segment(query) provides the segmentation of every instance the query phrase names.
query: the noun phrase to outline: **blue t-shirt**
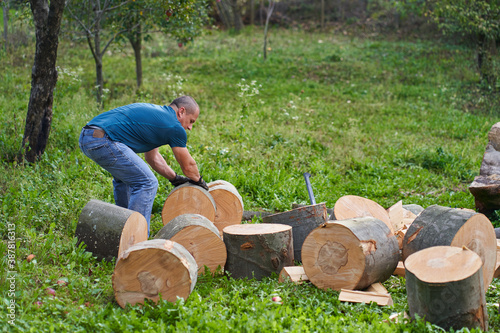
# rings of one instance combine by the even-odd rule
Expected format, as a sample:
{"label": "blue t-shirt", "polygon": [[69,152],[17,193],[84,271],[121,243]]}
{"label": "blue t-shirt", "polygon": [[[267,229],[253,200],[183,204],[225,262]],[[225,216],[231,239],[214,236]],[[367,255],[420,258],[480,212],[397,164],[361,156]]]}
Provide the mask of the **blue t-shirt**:
{"label": "blue t-shirt", "polygon": [[113,141],[121,142],[129,147],[136,153],[142,153],[167,144],[172,147],[186,147],[187,139],[186,131],[178,120],[175,111],[169,106],[163,106],[146,103],[135,103],[128,105],[122,106],[103,113],[92,119],[88,124],[101,127]]}

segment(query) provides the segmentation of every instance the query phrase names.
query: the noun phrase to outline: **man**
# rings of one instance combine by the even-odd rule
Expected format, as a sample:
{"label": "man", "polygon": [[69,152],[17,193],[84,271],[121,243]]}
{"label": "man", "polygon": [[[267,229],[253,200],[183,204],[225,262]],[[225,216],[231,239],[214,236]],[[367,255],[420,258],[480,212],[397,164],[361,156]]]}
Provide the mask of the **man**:
{"label": "man", "polygon": [[[114,197],[116,205],[139,212],[147,219],[149,236],[149,231],[152,207],[158,186],[158,180],[145,162],[136,154],[144,153],[145,160],[157,173],[166,178],[175,186],[190,182],[207,190],[207,185],[200,175],[196,162],[191,156],[186,146],[187,140],[186,130],[191,130],[199,115],[199,106],[191,96],[182,96],[177,98],[168,106],[163,106],[145,103],[136,103],[119,107],[103,113],[92,119],[82,130],[79,140],[79,146],[83,153],[113,175]],[[186,177],[178,175],[167,163],[159,152],[158,147],[166,144],[170,146],[175,157]]]}

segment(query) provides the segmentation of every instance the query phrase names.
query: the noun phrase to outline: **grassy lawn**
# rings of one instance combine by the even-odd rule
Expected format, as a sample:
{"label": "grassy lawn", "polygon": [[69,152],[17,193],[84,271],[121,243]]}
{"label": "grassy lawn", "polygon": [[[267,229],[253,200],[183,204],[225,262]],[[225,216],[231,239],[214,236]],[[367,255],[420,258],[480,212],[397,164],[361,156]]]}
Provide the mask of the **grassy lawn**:
{"label": "grassy lawn", "polygon": [[[478,88],[480,79],[474,69],[474,52],[464,47],[431,40],[399,40],[340,34],[271,29],[267,61],[262,56],[263,31],[255,27],[236,35],[213,30],[182,49],[175,42],[158,36],[144,45],[144,85],[138,90],[135,85],[134,58],[128,45],[111,50],[104,58],[106,93],[104,110],[137,101],[165,104],[180,94],[191,94],[200,104],[201,114],[188,138],[188,146],[206,182],[222,179],[234,184],[243,198],[245,209],[273,212],[290,210],[293,203],[309,204],[303,173],[309,171],[316,200],[331,208],[340,197],[350,194],[370,198],[386,208],[403,199],[403,204],[436,205],[474,209],[474,199],[467,188],[479,171],[490,127],[498,121],[498,101]],[[0,101],[0,235],[2,308],[1,331],[202,332],[206,331],[233,332],[438,332],[442,330],[421,320],[410,321],[401,317],[397,323],[387,320],[392,313],[408,312],[404,278],[394,276],[384,282],[395,303],[390,307],[339,302],[338,291],[316,289],[314,285],[279,284],[276,275],[262,281],[233,279],[224,275],[201,275],[191,296],[174,304],[166,302],[121,308],[115,303],[111,281],[114,263],[99,262],[75,243],[74,233],[81,210],[91,198],[113,203],[111,177],[79,151],[77,140],[81,129],[89,119],[103,111],[97,106],[93,95],[95,79],[94,62],[86,45],[63,39],[60,43],[58,63],[60,73],[54,99],[53,120],[49,144],[41,161],[31,166],[15,160],[21,144],[30,89],[30,77],[34,48],[33,43],[0,53],[2,73]],[[500,331],[498,308],[500,281],[495,278],[487,293],[490,332]],[[160,186],[153,210],[151,235],[162,228],[161,210],[172,185],[165,179],[159,179]],[[10,282],[15,281],[15,326],[7,322]],[[170,164],[181,173],[169,149],[161,148]],[[8,248],[16,247],[14,268],[9,266]],[[271,302],[275,294],[283,298],[283,305]],[[30,253],[36,256],[30,263],[25,259]],[[47,294],[47,287],[55,290],[55,296]]]}

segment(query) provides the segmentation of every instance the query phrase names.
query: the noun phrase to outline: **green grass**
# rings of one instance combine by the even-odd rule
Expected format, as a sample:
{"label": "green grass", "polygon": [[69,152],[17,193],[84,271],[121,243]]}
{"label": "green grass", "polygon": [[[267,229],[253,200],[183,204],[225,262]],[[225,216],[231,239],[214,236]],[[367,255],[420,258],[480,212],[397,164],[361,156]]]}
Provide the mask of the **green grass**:
{"label": "green grass", "polygon": [[[137,101],[165,104],[182,92],[194,96],[200,104],[201,114],[188,138],[189,147],[206,182],[223,178],[235,185],[243,198],[246,210],[285,211],[294,203],[307,204],[309,199],[302,174],[309,171],[316,200],[332,207],[342,195],[358,195],[374,200],[386,208],[403,199],[403,204],[438,205],[474,209],[474,199],[467,187],[478,173],[490,128],[498,119],[496,96],[484,94],[478,87],[479,79],[474,70],[474,52],[463,47],[422,40],[391,40],[345,36],[333,33],[307,33],[300,30],[279,30],[272,28],[267,61],[262,60],[262,30],[254,29],[235,35],[214,31],[181,49],[174,42],[157,36],[144,49],[144,86],[138,90],[135,86],[134,63],[132,51],[114,49],[103,59],[106,84],[105,109]],[[408,311],[403,278],[392,277],[384,283],[396,303],[391,308],[338,302],[338,291],[321,291],[312,285],[279,284],[275,276],[262,281],[233,279],[226,276],[201,276],[190,298],[175,304],[164,302],[121,309],[114,300],[111,278],[113,263],[98,262],[75,243],[74,234],[80,211],[91,198],[113,203],[111,177],[79,152],[77,140],[81,127],[101,111],[96,105],[92,94],[95,80],[94,63],[86,46],[62,39],[59,52],[60,77],[55,93],[53,123],[48,147],[40,162],[30,165],[14,160],[20,148],[30,90],[30,77],[34,45],[0,52],[0,61],[3,72],[0,99],[0,196],[1,270],[8,272],[9,225],[15,226],[15,274],[16,326],[12,327],[3,319],[0,326],[3,331],[130,331],[313,332],[329,331],[408,332],[441,331],[421,320],[386,323],[390,313]],[[496,278],[487,293],[490,332],[500,330],[498,308],[500,282]],[[166,179],[159,179],[160,187],[153,209],[152,236],[162,227],[161,208],[172,187]],[[7,313],[8,285],[1,273],[2,319]],[[252,96],[242,93],[242,84],[252,85],[260,91]],[[181,172],[169,150],[161,148],[176,171]],[[283,297],[283,305],[271,303],[274,294]],[[36,255],[35,261],[28,263],[25,259],[30,252]],[[56,297],[46,294],[47,287],[56,289]],[[59,278],[67,279],[67,286],[56,285]]]}

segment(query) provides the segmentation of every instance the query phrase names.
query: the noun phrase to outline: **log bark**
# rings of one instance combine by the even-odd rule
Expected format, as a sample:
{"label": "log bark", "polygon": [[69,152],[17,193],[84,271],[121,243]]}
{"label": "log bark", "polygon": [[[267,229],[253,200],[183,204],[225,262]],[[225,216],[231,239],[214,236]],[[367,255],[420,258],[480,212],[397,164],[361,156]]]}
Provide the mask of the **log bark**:
{"label": "log bark", "polygon": [[301,284],[305,282],[308,282],[309,280],[302,266],[286,266],[288,267],[283,267],[279,275],[279,282],[283,283],[284,282],[291,282],[297,284]]}
{"label": "log bark", "polygon": [[334,206],[334,212],[330,218],[332,220],[340,220],[361,217],[374,217],[384,222],[393,233],[394,231],[388,212],[379,204],[369,199],[352,195],[346,195],[337,200]]}
{"label": "log bark", "polygon": [[279,274],[284,267],[293,265],[294,260],[293,253],[293,242],[292,227],[286,225],[276,224],[248,224],[232,225],[223,229],[223,237],[227,250],[227,259],[225,269],[233,278],[254,278],[258,280],[270,276],[274,273]]}
{"label": "log bark", "polygon": [[235,224],[240,224],[242,220],[244,208],[243,200],[241,196],[234,185],[222,180],[218,180],[208,184],[210,194],[214,200],[216,208],[216,212],[214,222],[215,225],[219,230],[221,234],[223,229],[227,226]]}
{"label": "log bark", "polygon": [[301,207],[285,212],[266,216],[262,218],[263,223],[275,223],[287,225],[292,227],[293,238],[294,258],[297,261],[302,261],[301,254],[302,246],[304,241],[311,231],[328,221],[327,209],[325,203],[321,203],[319,204]]}
{"label": "log bark", "polygon": [[419,215],[424,209],[422,206],[415,204],[406,204],[408,205],[403,205],[403,208],[411,212],[415,215],[415,217]]}
{"label": "log bark", "polygon": [[212,222],[202,215],[196,214],[183,214],[173,219],[162,228],[154,238],[157,239],[168,239],[184,246],[195,259],[198,266],[198,274],[205,273],[205,267],[209,269],[213,275],[219,267],[223,269],[226,263],[227,253],[225,245],[220,235],[219,231]]}
{"label": "log bark", "polygon": [[165,226],[168,223],[177,216],[185,214],[200,214],[213,222],[215,220],[216,210],[215,202],[209,192],[199,186],[188,183],[186,183],[174,188],[169,194],[164,204],[162,211],[162,221]]}
{"label": "log bark", "polygon": [[467,210],[439,206],[433,205],[421,212],[407,230],[403,242],[402,257],[403,261],[415,252],[434,246],[455,246],[460,247],[465,246],[475,252],[479,255],[484,264],[482,269],[483,283],[486,291],[492,281],[496,262],[496,240],[494,228],[488,218],[482,214]]}
{"label": "log bark", "polygon": [[117,262],[112,278],[112,282],[115,298],[118,304],[123,308],[127,305],[143,304],[145,299],[150,299],[156,303],[161,298],[173,303],[179,298],[187,299],[194,288],[197,280],[197,274],[198,268],[195,260],[189,252],[181,245],[169,240],[155,239],[138,243],[128,249]]}
{"label": "log bark", "polygon": [[83,242],[86,246],[86,250],[90,252],[100,260],[105,260],[110,261],[115,258],[119,258],[123,252],[133,245],[148,239],[148,228],[146,219],[140,213],[108,203],[92,199],[86,205],[81,211],[75,233],[79,244]]}
{"label": "log bark", "polygon": [[475,328],[487,330],[488,321],[482,271],[482,260],[476,253],[466,248],[446,246],[438,246],[422,250],[409,256],[405,262],[406,270],[406,286],[410,315],[413,319],[417,315],[427,321],[439,326],[448,331],[452,328],[456,330],[466,327],[470,329]]}
{"label": "log bark", "polygon": [[395,236],[384,222],[372,217],[362,217],[337,221],[331,221],[312,231],[306,239],[302,248],[302,260],[305,271],[311,282],[319,288],[339,290],[344,289],[363,289],[376,282],[382,282],[388,279],[395,270],[400,256],[398,244]]}

